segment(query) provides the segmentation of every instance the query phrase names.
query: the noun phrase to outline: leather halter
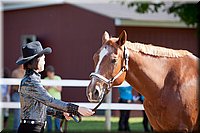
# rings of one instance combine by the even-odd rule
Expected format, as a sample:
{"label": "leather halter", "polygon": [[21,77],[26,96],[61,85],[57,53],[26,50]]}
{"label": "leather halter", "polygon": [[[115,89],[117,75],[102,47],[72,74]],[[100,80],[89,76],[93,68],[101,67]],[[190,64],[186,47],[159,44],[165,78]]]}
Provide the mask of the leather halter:
{"label": "leather halter", "polygon": [[97,73],[94,73],[94,72],[90,74],[90,78],[91,78],[95,77],[104,82],[107,86],[103,91],[103,96],[101,100],[96,106],[93,110],[94,111],[98,110],[97,109],[101,104],[105,98],[106,95],[110,90],[113,85],[113,82],[119,77],[124,73],[122,72],[128,71],[129,54],[129,52],[126,46],[124,46],[124,58],[125,66],[123,66],[119,72],[114,77],[110,79],[108,79],[105,77]]}

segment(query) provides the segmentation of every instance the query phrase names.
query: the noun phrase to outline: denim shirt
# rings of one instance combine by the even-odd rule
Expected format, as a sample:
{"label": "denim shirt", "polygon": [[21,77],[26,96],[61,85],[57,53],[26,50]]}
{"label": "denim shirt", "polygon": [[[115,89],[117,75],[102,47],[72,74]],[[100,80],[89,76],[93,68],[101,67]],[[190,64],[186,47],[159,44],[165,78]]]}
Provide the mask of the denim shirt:
{"label": "denim shirt", "polygon": [[[46,116],[48,112],[48,109],[50,109],[51,112],[52,110],[52,108],[60,111],[64,112],[68,112],[69,111],[71,106],[73,105],[74,106],[72,107],[77,106],[70,103],[67,103],[60,100],[58,100],[52,97],[42,85],[41,82],[41,78],[40,74],[32,70],[27,70],[24,77],[21,82],[19,89],[20,96],[21,112],[21,119],[26,119],[35,120],[40,122],[44,122],[46,120]],[[46,108],[48,107],[47,106],[51,107],[51,108]]]}

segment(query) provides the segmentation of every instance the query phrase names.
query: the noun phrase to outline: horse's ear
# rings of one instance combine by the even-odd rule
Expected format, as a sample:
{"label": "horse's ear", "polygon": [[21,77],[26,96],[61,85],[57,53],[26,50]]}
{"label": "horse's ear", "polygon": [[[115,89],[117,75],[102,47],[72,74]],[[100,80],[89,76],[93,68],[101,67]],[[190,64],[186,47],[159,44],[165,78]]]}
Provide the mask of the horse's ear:
{"label": "horse's ear", "polygon": [[124,45],[127,40],[127,34],[125,30],[124,29],[121,33],[117,42],[119,45],[120,46]]}
{"label": "horse's ear", "polygon": [[109,33],[106,31],[105,31],[102,37],[102,44],[104,44],[108,41],[110,37],[109,38]]}

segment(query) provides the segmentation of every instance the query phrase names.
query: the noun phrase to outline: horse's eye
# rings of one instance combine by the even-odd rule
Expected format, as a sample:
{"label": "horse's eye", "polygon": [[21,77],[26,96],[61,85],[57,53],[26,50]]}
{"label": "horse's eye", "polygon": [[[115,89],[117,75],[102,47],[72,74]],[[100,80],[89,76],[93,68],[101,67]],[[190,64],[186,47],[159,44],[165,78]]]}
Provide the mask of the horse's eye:
{"label": "horse's eye", "polygon": [[117,59],[112,59],[111,61],[112,63],[116,63],[117,61]]}

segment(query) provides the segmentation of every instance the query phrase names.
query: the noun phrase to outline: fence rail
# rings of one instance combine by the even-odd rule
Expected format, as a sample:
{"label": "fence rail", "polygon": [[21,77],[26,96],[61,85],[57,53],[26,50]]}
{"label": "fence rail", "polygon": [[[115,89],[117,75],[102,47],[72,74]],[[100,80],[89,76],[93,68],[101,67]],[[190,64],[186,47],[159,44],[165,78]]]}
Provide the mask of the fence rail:
{"label": "fence rail", "polygon": [[[142,104],[126,104],[116,103],[112,103],[112,98],[111,93],[109,93],[106,98],[107,103],[102,103],[98,110],[106,110],[105,116],[106,118],[106,122],[105,120],[107,130],[111,130],[111,120],[110,122],[111,114],[111,110],[144,110],[144,108]],[[88,86],[90,81],[88,80],[70,80],[65,79],[61,80],[41,80],[41,83],[45,86],[61,86],[78,88],[79,87],[86,87]],[[0,85],[6,84],[7,85],[19,85],[21,80],[22,79],[10,78],[0,78]],[[16,108],[20,108],[20,103],[16,102],[0,102],[0,110],[3,108],[8,108],[12,109]],[[80,103],[72,102],[80,106],[82,106],[87,107],[92,109],[93,108],[98,104],[96,103],[92,103],[84,102]],[[119,86],[122,87],[128,86],[130,85],[126,82]],[[64,88],[67,89],[69,88]]]}
{"label": "fence rail", "polygon": [[[100,107],[99,106],[98,110],[109,110],[107,109],[112,110],[144,110],[143,105],[141,104],[129,104],[113,103],[102,103]],[[0,102],[1,106],[1,108],[5,108],[16,109],[20,108],[20,103],[18,102]],[[87,103],[83,102],[79,103],[74,102],[74,104],[78,104],[77,105],[86,107],[91,108],[91,109],[95,107],[97,103]]]}
{"label": "fence rail", "polygon": [[[41,82],[45,87],[45,85],[48,86],[58,86],[73,87],[87,87],[89,84],[90,80],[74,80],[70,79],[56,80],[46,80],[42,79]],[[19,85],[21,80],[22,79],[14,78],[0,78],[0,86],[1,84],[12,85]],[[126,87],[124,86],[128,86],[130,85],[126,82],[122,82],[124,83],[121,85],[120,86]]]}
{"label": "fence rail", "polygon": [[[90,81],[91,80],[74,80],[70,79],[56,80],[43,80],[42,78],[41,83],[45,86],[57,86],[74,87],[76,88],[81,87],[87,87]],[[111,103],[102,103],[102,105],[97,109],[104,110],[144,110],[143,105],[141,104],[129,104]],[[9,85],[19,85],[21,80],[22,79],[12,78],[0,78],[0,85],[4,84]],[[20,104],[16,102],[0,102],[0,107],[3,108],[20,108]],[[92,103],[85,102],[81,103],[76,103],[76,104],[90,108],[94,108],[95,107],[97,103]],[[123,82],[123,84],[119,86],[123,87],[128,86],[130,85],[126,82]],[[67,89],[69,88],[64,88]]]}

